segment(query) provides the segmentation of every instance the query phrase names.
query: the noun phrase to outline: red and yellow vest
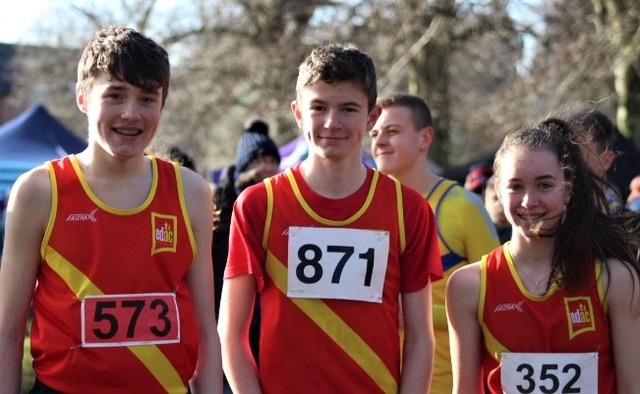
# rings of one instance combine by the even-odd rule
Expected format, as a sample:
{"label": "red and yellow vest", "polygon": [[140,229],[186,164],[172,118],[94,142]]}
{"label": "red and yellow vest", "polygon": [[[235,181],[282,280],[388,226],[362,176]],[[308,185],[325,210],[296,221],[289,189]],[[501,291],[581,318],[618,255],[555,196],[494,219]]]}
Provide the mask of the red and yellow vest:
{"label": "red and yellow vest", "polygon": [[[31,345],[35,371],[38,379],[48,386],[66,393],[157,393],[161,392],[186,393],[197,360],[198,340],[190,293],[184,279],[196,252],[195,243],[186,209],[179,166],[151,157],[149,162],[153,170],[153,181],[149,195],[142,205],[134,209],[122,210],[108,206],[94,195],[86,181],[74,155],[48,163],[52,188],[51,214],[41,252],[43,261],[38,275],[38,283],[33,300],[35,315],[32,328]],[[82,325],[83,301],[96,295],[131,295],[168,294],[174,296],[180,318],[170,322],[159,305],[147,306],[146,313],[157,317],[156,327],[161,331],[170,327],[181,336],[175,343],[87,347],[83,339]],[[126,327],[113,325],[114,309],[105,308],[96,313],[97,330],[108,332]],[[132,335],[137,321],[132,315],[125,320]]]}
{"label": "red and yellow vest", "polygon": [[526,290],[519,278],[508,250],[505,246],[501,246],[482,259],[480,304],[478,310],[483,336],[483,367],[485,376],[492,393],[501,393],[500,357],[504,352],[525,353],[585,353],[598,352],[598,393],[615,393],[615,372],[613,366],[611,335],[605,306],[603,302],[604,296],[603,286],[600,279],[601,263],[596,264],[596,271],[588,283],[579,290],[568,292],[553,286],[545,296],[533,297]]}

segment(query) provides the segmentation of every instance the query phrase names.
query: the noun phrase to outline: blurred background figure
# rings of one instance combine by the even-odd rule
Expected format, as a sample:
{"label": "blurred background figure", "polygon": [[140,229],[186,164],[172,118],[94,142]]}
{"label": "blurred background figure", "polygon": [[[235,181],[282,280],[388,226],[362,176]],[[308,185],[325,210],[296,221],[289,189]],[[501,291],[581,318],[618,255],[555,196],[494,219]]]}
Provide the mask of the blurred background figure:
{"label": "blurred background figure", "polygon": [[632,180],[629,187],[630,189],[630,193],[627,199],[626,209],[633,212],[640,213],[640,175],[636,175]]}
{"label": "blurred background figure", "polygon": [[491,175],[487,181],[484,190],[484,203],[490,217],[496,228],[501,245],[503,244],[511,238],[511,226],[506,217],[504,211],[504,209],[498,197],[498,195],[495,189],[495,176]]}
{"label": "blurred background figure", "polygon": [[[578,140],[580,144],[583,157],[590,170],[603,180],[607,180],[607,172],[613,164],[616,157],[616,153],[614,149],[614,145],[616,141],[617,133],[614,125],[608,117],[603,113],[595,108],[585,107],[576,110],[569,115],[568,120],[577,136]],[[606,196],[609,207],[610,214],[616,215],[622,212],[624,205],[620,196],[619,191],[608,185],[606,189]]]}
{"label": "blurred background figure", "polygon": [[[278,148],[269,135],[269,127],[265,120],[253,118],[246,122],[236,150],[236,163],[224,169],[219,183],[214,190],[214,222],[212,252],[215,283],[215,311],[217,319],[229,247],[229,232],[233,205],[240,193],[248,187],[278,173],[281,157]],[[258,347],[260,316],[259,300],[256,300],[253,319],[250,331],[250,342],[254,356],[258,361]]]}
{"label": "blurred background figure", "polygon": [[470,167],[469,171],[465,179],[464,188],[472,192],[478,194],[484,201],[484,195],[487,184],[488,179],[493,175],[493,168],[491,162],[481,162]]}
{"label": "blurred background figure", "polygon": [[190,169],[197,173],[195,163],[192,157],[187,153],[177,146],[174,146],[169,149],[169,158],[170,160],[178,163],[182,166]]}

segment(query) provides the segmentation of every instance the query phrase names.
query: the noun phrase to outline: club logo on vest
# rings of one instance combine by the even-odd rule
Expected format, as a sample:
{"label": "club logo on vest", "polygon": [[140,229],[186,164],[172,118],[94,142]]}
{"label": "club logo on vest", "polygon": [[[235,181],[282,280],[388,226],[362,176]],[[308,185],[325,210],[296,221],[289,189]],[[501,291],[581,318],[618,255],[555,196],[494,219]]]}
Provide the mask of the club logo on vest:
{"label": "club logo on vest", "polygon": [[583,333],[596,330],[595,325],[593,309],[590,297],[565,297],[564,301],[567,318],[569,334],[569,339],[572,339]]}
{"label": "club logo on vest", "polygon": [[152,255],[163,252],[175,252],[177,243],[177,217],[172,215],[165,215],[156,213],[152,213],[151,217],[152,223]]}
{"label": "club logo on vest", "polygon": [[69,214],[69,215],[66,219],[67,222],[75,222],[86,221],[97,222],[95,215],[98,210],[97,206],[95,209],[88,213],[75,213]]}

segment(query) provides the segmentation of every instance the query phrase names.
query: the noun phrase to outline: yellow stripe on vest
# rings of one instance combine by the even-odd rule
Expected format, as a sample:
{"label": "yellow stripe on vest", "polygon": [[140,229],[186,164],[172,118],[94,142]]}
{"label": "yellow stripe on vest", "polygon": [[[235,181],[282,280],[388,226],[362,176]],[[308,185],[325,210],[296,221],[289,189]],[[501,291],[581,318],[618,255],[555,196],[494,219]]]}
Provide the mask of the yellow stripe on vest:
{"label": "yellow stripe on vest", "polygon": [[[188,390],[184,385],[180,376],[171,363],[161,351],[155,346],[147,345],[149,346],[131,346],[127,348],[138,358],[165,389],[170,393],[183,393]],[[82,299],[89,295],[100,295],[105,294],[94,283],[72,264],[56,251],[47,245],[45,251],[45,260],[52,270],[58,274],[75,294],[78,299]]]}
{"label": "yellow stripe on vest", "polygon": [[[298,307],[348,354],[352,357],[355,362],[376,382],[383,392],[398,392],[397,383],[387,367],[380,358],[359,335],[348,326],[324,301],[317,299],[295,298],[288,298]],[[271,253],[267,251],[266,270],[276,286],[283,294],[287,294],[287,268]]]}

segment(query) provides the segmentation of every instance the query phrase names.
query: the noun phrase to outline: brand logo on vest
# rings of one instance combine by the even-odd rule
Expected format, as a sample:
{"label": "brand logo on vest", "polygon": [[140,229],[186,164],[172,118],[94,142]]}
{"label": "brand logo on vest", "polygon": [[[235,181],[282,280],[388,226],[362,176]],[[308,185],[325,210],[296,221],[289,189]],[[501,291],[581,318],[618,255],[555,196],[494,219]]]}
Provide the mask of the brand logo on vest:
{"label": "brand logo on vest", "polygon": [[79,213],[71,214],[67,217],[66,221],[68,222],[79,221],[86,221],[97,222],[97,219],[95,218],[95,214],[98,210],[98,208],[94,208],[90,213]]}
{"label": "brand logo on vest", "polygon": [[177,243],[177,217],[172,215],[165,215],[156,213],[152,213],[151,220],[152,218],[152,255],[162,252],[175,252]]}
{"label": "brand logo on vest", "polygon": [[596,330],[595,325],[593,309],[590,297],[565,297],[564,301],[567,318],[569,333],[569,338],[572,339],[582,333]]}
{"label": "brand logo on vest", "polygon": [[494,312],[516,311],[522,313],[524,313],[522,306],[524,302],[524,300],[522,300],[517,303],[508,303],[497,305],[495,309],[494,308]]}

